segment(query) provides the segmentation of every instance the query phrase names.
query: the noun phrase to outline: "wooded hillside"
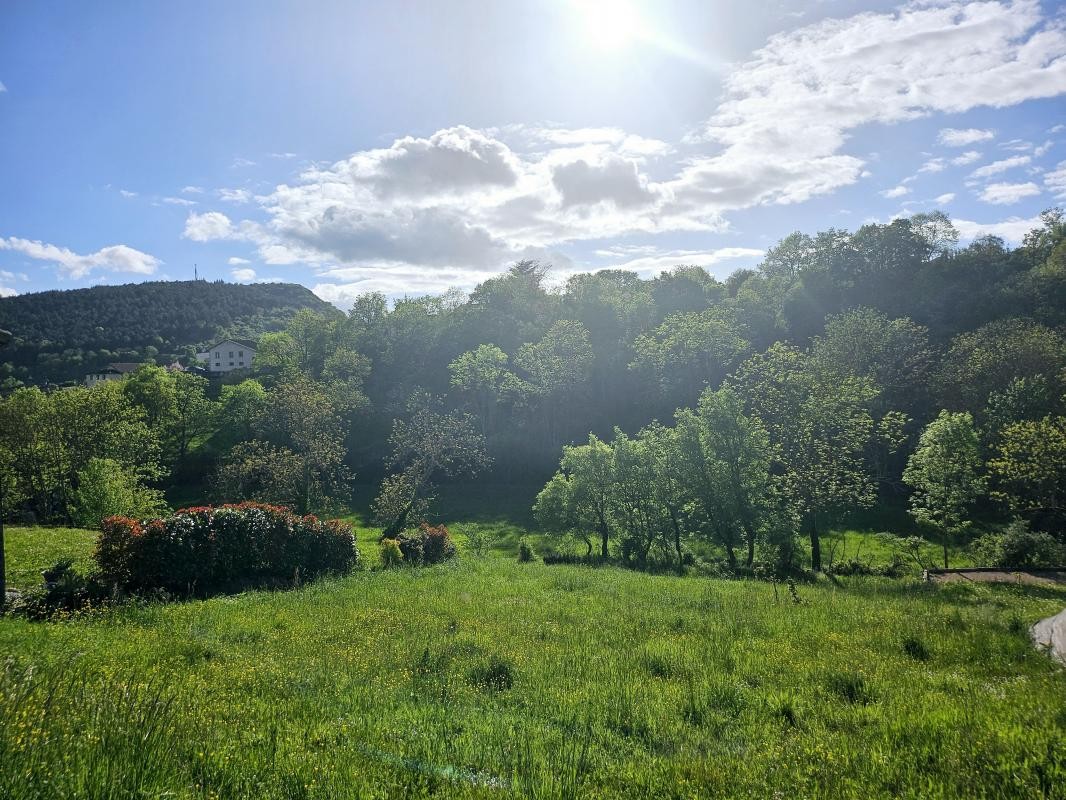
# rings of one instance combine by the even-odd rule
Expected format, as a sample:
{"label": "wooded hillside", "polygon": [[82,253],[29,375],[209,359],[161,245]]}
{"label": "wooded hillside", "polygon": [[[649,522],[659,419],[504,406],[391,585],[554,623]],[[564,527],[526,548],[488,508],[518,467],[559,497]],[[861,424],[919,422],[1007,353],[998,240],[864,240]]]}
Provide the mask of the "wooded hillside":
{"label": "wooded hillside", "polygon": [[200,281],[155,282],[83,289],[41,292],[0,299],[0,326],[11,331],[15,337],[0,366],[0,380],[10,385],[14,379],[27,384],[58,383],[81,380],[86,373],[114,361],[171,360],[221,336],[249,337],[283,328],[297,310],[307,308],[330,316],[336,310],[301,285],[276,283],[247,285]]}

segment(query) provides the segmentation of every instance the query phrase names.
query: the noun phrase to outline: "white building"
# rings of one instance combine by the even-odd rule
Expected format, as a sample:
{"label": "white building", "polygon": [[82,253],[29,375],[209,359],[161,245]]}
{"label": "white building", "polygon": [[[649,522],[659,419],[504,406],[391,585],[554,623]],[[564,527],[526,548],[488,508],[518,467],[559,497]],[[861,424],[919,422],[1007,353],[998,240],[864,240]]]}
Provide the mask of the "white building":
{"label": "white building", "polygon": [[84,383],[86,386],[91,387],[104,382],[120,380],[133,373],[143,365],[139,363],[125,362],[116,362],[107,365],[107,367],[96,372],[87,374]]}
{"label": "white building", "polygon": [[197,353],[196,359],[203,364],[210,373],[226,373],[236,369],[246,369],[251,367],[255,352],[255,346],[251,342],[239,340],[228,339],[216,343],[205,352]]}

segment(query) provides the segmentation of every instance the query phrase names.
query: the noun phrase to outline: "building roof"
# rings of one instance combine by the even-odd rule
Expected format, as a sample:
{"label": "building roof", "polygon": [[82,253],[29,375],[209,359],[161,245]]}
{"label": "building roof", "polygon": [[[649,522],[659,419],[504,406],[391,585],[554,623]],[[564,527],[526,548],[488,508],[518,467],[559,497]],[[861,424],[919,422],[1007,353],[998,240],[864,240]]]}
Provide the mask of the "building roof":
{"label": "building roof", "polygon": [[231,338],[227,338],[225,339],[219,340],[205,348],[205,352],[210,351],[228,342],[231,342],[250,350],[255,351],[257,347],[257,343],[250,340]]}
{"label": "building roof", "polygon": [[125,374],[134,372],[144,365],[138,362],[114,362],[109,364],[108,365],[108,369],[104,371],[113,371]]}

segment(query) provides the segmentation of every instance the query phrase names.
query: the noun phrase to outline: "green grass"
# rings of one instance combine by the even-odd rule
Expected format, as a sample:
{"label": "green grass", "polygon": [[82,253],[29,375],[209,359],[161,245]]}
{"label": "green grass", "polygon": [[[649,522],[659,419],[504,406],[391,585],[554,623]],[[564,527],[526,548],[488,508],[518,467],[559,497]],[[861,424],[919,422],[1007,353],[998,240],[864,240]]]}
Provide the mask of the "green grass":
{"label": "green grass", "polygon": [[[9,661],[0,672],[0,798],[63,798],[624,797],[1066,797],[1066,674],[1028,644],[1026,627],[1066,604],[1066,591],[1012,586],[928,584],[859,578],[799,587],[800,605],[767,583],[647,575],[610,568],[547,567],[498,556],[466,556],[448,565],[420,570],[366,571],[288,592],[256,592],[187,603],[135,604],[50,624],[0,620],[0,650]],[[57,530],[53,553],[81,539]],[[360,545],[376,551],[373,530],[363,529]],[[15,549],[17,571],[24,554],[41,550]]]}
{"label": "green grass", "polygon": [[[433,519],[446,522],[462,548],[477,533],[489,539],[493,555],[426,570],[370,571],[284,593],[253,593],[192,603],[133,605],[51,624],[0,620],[0,647],[8,659],[0,679],[0,797],[125,797],[638,796],[1038,796],[1066,797],[1066,679],[1026,639],[1027,624],[1066,605],[1066,591],[961,585],[937,588],[906,581],[849,578],[800,588],[801,605],[768,584],[651,576],[617,570],[519,565],[512,559],[520,537],[544,544],[529,515],[528,487],[486,485],[444,492]],[[40,581],[40,570],[67,554],[87,568],[93,533],[69,529],[17,528],[8,530],[9,581],[23,588]],[[873,530],[911,531],[882,515],[826,535],[822,551],[885,564],[895,547]],[[365,511],[352,514],[365,564],[378,565],[377,534]],[[965,550],[952,547],[952,562],[965,563]],[[941,558],[935,542],[926,556]]]}
{"label": "green grass", "polygon": [[25,590],[40,584],[42,580],[41,572],[63,558],[72,558],[79,569],[86,571],[91,567],[91,555],[96,535],[93,531],[70,528],[24,527],[5,526],[5,553],[7,568],[7,583],[9,587]]}

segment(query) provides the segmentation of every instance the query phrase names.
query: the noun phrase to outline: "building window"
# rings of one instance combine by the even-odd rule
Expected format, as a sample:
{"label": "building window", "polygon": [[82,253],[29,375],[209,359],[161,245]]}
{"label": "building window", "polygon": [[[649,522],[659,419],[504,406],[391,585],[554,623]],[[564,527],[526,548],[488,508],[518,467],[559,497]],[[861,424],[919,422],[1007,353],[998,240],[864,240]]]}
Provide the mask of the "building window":
{"label": "building window", "polygon": [[232,367],[234,366],[234,362],[232,361],[230,361],[229,364],[230,367]]}
{"label": "building window", "polygon": [[221,363],[220,362],[216,362],[215,365],[215,367],[220,367],[221,365]]}
{"label": "building window", "polygon": [[220,357],[220,352],[216,351],[215,354],[214,353],[216,359],[219,359]]}
{"label": "building window", "polygon": [[243,358],[244,354],[243,350],[239,350],[238,352],[238,356],[241,358]]}

